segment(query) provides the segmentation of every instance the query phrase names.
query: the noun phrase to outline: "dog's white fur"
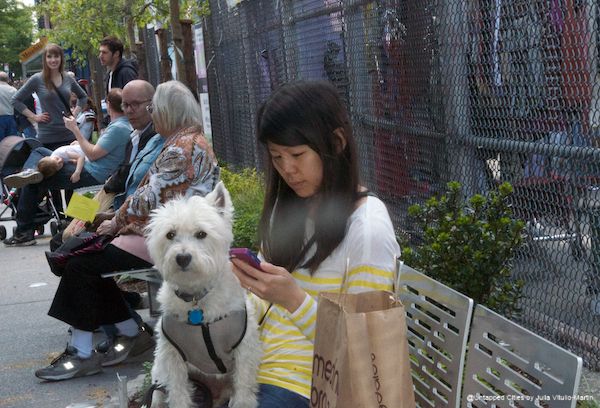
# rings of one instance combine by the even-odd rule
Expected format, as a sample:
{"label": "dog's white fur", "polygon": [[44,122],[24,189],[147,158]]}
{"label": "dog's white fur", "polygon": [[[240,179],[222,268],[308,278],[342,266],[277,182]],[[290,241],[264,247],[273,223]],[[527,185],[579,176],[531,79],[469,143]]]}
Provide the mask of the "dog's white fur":
{"label": "dog's white fur", "polygon": [[[234,368],[231,374],[231,388],[213,405],[218,406],[230,395],[229,408],[255,408],[257,387],[256,377],[261,354],[255,314],[252,303],[246,299],[245,291],[231,270],[228,252],[233,239],[232,226],[233,206],[228,192],[221,182],[205,197],[180,198],[172,200],[153,212],[147,231],[147,243],[149,252],[164,281],[157,295],[162,314],[176,314],[185,322],[190,305],[174,294],[175,289],[187,293],[201,293],[206,288],[212,288],[200,301],[199,307],[203,310],[204,322],[210,322],[227,313],[247,307],[248,321],[245,337],[234,351]],[[173,408],[187,408],[191,406],[194,387],[188,378],[188,374],[194,376],[196,368],[185,362],[173,345],[162,335],[160,320],[157,325],[158,336],[152,373],[152,381],[166,387],[168,407]],[[190,264],[183,268],[177,263],[177,254],[191,254]],[[164,407],[164,394],[155,391],[152,407]],[[223,375],[216,375],[216,380],[222,380]]]}

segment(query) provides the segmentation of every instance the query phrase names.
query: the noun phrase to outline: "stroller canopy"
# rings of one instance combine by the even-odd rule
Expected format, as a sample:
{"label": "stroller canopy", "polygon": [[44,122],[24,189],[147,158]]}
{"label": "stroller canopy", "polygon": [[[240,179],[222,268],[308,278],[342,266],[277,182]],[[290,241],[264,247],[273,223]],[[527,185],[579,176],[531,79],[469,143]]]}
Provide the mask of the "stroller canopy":
{"label": "stroller canopy", "polygon": [[0,141],[0,174],[3,176],[11,174],[20,170],[33,149],[42,146],[41,142],[33,138],[25,138],[18,136],[8,136]]}

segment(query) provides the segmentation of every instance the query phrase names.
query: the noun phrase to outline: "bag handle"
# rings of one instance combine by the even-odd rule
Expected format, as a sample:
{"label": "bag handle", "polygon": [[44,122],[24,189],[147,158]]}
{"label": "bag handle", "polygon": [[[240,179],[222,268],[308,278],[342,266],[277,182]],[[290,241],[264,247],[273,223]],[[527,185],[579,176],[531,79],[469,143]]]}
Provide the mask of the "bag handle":
{"label": "bag handle", "polygon": [[[401,271],[404,265],[404,261],[399,257],[394,256],[394,263],[397,265],[394,271],[393,286],[392,290],[395,298],[399,300],[400,284],[400,279]],[[347,293],[347,287],[349,271],[349,257],[347,257],[346,260],[345,270],[344,273],[338,294],[338,299],[343,294]]]}
{"label": "bag handle", "polygon": [[399,257],[395,257],[395,261],[396,265],[395,272],[393,287],[393,291],[395,299],[399,300],[400,288],[400,281],[401,271],[404,265],[404,261]]}
{"label": "bag handle", "polygon": [[347,294],[347,287],[349,272],[349,264],[350,260],[348,256],[346,259],[345,269],[344,272],[338,293],[338,305],[340,302],[341,296]]}

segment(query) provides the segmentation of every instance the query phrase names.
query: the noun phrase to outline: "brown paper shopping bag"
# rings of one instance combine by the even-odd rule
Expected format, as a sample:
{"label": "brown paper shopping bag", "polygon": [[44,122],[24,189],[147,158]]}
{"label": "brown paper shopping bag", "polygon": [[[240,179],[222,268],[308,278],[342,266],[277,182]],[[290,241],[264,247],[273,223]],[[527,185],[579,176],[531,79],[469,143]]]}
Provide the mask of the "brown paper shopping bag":
{"label": "brown paper shopping bag", "polygon": [[383,291],[373,291],[355,294],[321,293],[318,304],[316,334],[314,351],[310,407],[318,408],[415,408],[415,402],[410,367],[404,306],[390,293]]}

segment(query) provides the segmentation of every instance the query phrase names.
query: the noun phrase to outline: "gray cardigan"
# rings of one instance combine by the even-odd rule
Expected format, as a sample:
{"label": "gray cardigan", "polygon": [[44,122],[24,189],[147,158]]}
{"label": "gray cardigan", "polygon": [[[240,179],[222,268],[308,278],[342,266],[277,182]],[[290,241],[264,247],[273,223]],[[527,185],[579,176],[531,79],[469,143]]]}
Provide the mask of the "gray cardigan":
{"label": "gray cardigan", "polygon": [[[12,102],[15,109],[21,113],[27,108],[24,101],[35,92],[40,101],[42,112],[47,112],[50,116],[50,122],[46,123],[38,123],[38,138],[40,142],[44,144],[53,143],[68,143],[74,140],[76,136],[64,126],[62,112],[66,110],[65,105],[55,91],[49,91],[46,86],[43,80],[42,73],[36,73],[25,83],[13,97]],[[61,86],[57,88],[68,104],[71,92],[75,93],[78,98],[77,105],[83,110],[87,100],[87,94],[71,76],[63,74],[63,80]]]}

